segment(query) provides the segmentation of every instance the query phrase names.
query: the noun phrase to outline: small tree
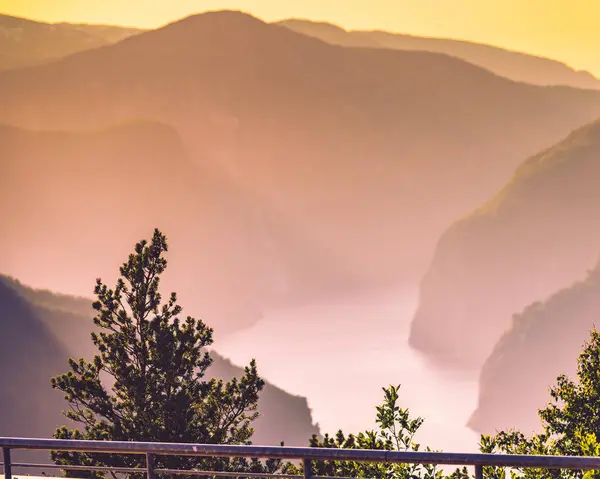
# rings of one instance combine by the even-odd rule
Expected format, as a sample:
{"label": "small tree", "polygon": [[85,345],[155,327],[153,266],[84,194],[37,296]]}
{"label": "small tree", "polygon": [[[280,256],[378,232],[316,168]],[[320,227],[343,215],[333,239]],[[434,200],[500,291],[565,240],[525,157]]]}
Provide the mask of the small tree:
{"label": "small tree", "polygon": [[[400,408],[399,403],[399,386],[392,386],[383,389],[384,395],[383,403],[376,407],[377,413],[376,423],[379,427],[375,430],[370,430],[356,434],[345,435],[340,429],[335,436],[326,434],[323,439],[313,436],[310,442],[310,447],[384,450],[397,451],[420,451],[420,445],[414,441],[415,435],[425,420],[420,417],[412,418],[408,409]],[[407,464],[394,464],[342,461],[332,460],[313,463],[313,475],[328,476],[385,479],[411,479],[415,478],[432,479],[440,479],[444,477],[442,470],[433,465]],[[457,470],[451,477],[455,479],[464,479],[468,477],[466,470]],[[287,464],[286,472],[300,474],[300,468]],[[427,447],[425,451],[432,451]]]}
{"label": "small tree", "polygon": [[[212,360],[205,348],[212,343],[212,330],[202,321],[191,317],[181,318],[182,308],[178,305],[175,293],[163,304],[159,290],[160,277],[166,268],[167,239],[160,231],[155,230],[151,243],[142,240],[120,269],[121,277],[113,290],[97,279],[95,290],[97,300],[92,304],[97,313],[94,322],[98,330],[90,335],[98,352],[91,361],[69,359],[69,372],[52,379],[52,387],[63,392],[70,406],[65,416],[83,426],[83,430],[61,427],[55,432],[54,438],[72,439],[230,444],[249,444],[253,430],[250,423],[257,417],[257,402],[264,383],[258,375],[255,361],[246,367],[243,377],[226,382],[217,379],[203,380]],[[273,472],[280,466],[277,461],[268,461],[265,465],[257,460],[206,459],[191,457],[156,457],[156,468],[210,468],[218,470]],[[144,460],[141,456],[52,452],[52,459],[59,465],[99,465],[117,467],[144,467]],[[90,477],[102,477],[100,473],[90,473]]]}
{"label": "small tree", "polygon": [[[597,456],[600,451],[600,333],[594,328],[578,359],[577,382],[563,374],[558,377],[555,385],[550,388],[551,402],[543,409],[538,412],[544,432],[527,437],[517,430],[503,431],[494,436],[482,436],[482,448],[487,452],[498,451],[515,454],[586,456]],[[551,478],[580,478],[584,476],[584,472],[580,470],[571,471],[543,470],[513,471],[513,476],[520,475],[530,478],[538,477]],[[600,477],[597,471],[591,471],[585,474],[586,478]]]}

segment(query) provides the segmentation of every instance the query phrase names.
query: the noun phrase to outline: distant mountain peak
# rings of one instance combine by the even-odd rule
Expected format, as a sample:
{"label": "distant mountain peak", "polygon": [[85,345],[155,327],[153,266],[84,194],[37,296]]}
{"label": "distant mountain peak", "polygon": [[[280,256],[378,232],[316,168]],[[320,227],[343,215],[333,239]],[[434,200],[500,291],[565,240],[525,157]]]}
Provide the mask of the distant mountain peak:
{"label": "distant mountain peak", "polygon": [[27,24],[37,24],[44,25],[44,23],[37,21],[0,13],[0,28],[5,28],[7,27],[12,28]]}
{"label": "distant mountain peak", "polygon": [[232,26],[238,27],[246,25],[265,25],[266,22],[250,14],[240,10],[214,10],[216,11],[211,11],[193,14],[165,25],[163,28],[167,28],[176,26],[191,25],[204,25],[208,24],[213,25],[221,25],[226,24]]}
{"label": "distant mountain peak", "polygon": [[314,21],[306,19],[300,18],[289,18],[283,20],[277,21],[276,24],[293,28],[294,26],[307,25],[324,29],[328,29],[332,31],[335,31],[347,33],[349,31],[340,26],[329,22],[321,21]]}

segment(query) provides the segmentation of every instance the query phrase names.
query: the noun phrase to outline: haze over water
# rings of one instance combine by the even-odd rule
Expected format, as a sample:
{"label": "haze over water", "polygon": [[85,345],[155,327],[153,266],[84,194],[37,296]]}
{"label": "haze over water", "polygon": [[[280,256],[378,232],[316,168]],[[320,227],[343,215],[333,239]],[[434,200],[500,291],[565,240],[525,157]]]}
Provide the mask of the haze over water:
{"label": "haze over water", "polygon": [[407,341],[410,322],[417,300],[417,289],[405,287],[374,294],[343,298],[321,304],[314,304],[287,310],[272,311],[254,327],[220,339],[216,330],[216,349],[240,365],[256,357],[261,375],[289,392],[306,396],[322,432],[334,433],[341,428],[347,433],[375,428],[376,407],[382,400],[382,387],[392,384],[401,384],[400,405],[409,408],[413,417],[425,417],[425,422],[415,440],[425,446],[450,452],[476,452],[479,437],[465,426],[468,416],[476,407],[478,377],[473,374],[438,369],[409,347]]}

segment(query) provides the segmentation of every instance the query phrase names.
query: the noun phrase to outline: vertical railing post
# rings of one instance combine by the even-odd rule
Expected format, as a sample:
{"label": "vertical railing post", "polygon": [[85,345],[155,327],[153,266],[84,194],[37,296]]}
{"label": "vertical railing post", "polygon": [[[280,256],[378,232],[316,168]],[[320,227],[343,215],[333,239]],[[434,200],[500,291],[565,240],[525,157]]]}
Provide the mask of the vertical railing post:
{"label": "vertical railing post", "polygon": [[475,465],[475,479],[483,479],[483,466],[481,465]]}
{"label": "vertical railing post", "polygon": [[11,452],[10,448],[3,448],[4,473],[5,479],[12,479],[12,469],[11,456]]}
{"label": "vertical railing post", "polygon": [[303,462],[304,479],[312,479],[312,460],[308,459],[304,459]]}
{"label": "vertical railing post", "polygon": [[152,454],[148,453],[146,453],[146,463],[147,475],[147,479],[156,479],[156,475],[154,469],[154,459]]}

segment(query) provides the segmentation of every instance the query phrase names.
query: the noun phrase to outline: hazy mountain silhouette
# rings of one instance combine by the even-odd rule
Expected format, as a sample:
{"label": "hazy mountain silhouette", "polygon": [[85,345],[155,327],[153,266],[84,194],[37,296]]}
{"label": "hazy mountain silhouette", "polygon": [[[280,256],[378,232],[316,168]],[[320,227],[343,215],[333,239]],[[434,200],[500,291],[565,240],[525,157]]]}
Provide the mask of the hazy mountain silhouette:
{"label": "hazy mountain silhouette", "polygon": [[[485,68],[499,75],[518,81],[541,85],[565,85],[579,88],[600,89],[600,81],[587,71],[578,71],[561,62],[555,60],[484,44],[458,40],[418,36],[380,31],[345,30],[334,24],[298,19],[288,19],[276,23],[300,33],[312,36],[332,44],[344,46],[426,51],[448,54]],[[20,68],[48,62],[79,52],[115,43],[146,30],[137,28],[114,25],[39,22],[23,18],[0,14],[0,70]]]}
{"label": "hazy mountain silhouette", "polygon": [[0,238],[0,245],[5,253],[1,266],[7,273],[64,291],[88,294],[93,290],[87,278],[98,276],[111,278],[117,265],[134,243],[158,225],[168,232],[175,260],[169,269],[172,289],[179,292],[184,304],[202,311],[220,333],[252,324],[266,307],[305,301],[323,294],[333,294],[338,289],[355,287],[359,279],[346,274],[346,269],[320,253],[301,231],[291,226],[277,209],[232,183],[226,176],[196,168],[187,154],[176,131],[166,125],[149,121],[137,121],[85,132],[33,131],[0,126],[0,194],[3,223],[10,233]]}
{"label": "hazy mountain silhouette", "polygon": [[382,31],[349,31],[332,24],[299,19],[289,19],[277,23],[298,32],[312,36],[333,44],[354,47],[387,48],[392,49],[426,51],[448,54],[485,68],[497,74],[513,80],[539,85],[563,85],[588,89],[600,89],[600,80],[588,72],[575,70],[564,63],[554,60],[484,44],[458,40],[398,34]]}
{"label": "hazy mountain silhouette", "polygon": [[589,340],[589,331],[598,324],[600,313],[600,266],[596,266],[585,279],[553,295],[547,300],[530,305],[520,314],[515,316],[510,328],[498,342],[482,369],[478,407],[469,421],[469,426],[480,433],[491,434],[500,429],[518,428],[525,431],[539,430],[539,418],[536,411],[546,405],[549,400],[548,387],[556,383],[557,376],[562,373],[575,377],[578,356],[582,350],[584,342]]}
{"label": "hazy mountain silhouette", "polygon": [[[203,250],[218,277],[208,279],[214,288],[229,291],[255,287],[245,276],[218,266],[231,250],[240,256],[228,261],[258,272],[252,249],[237,232],[239,221],[269,209],[277,211],[268,217],[284,218],[288,238],[301,231],[301,243],[310,245],[310,254],[294,252],[293,261],[316,285],[322,268],[343,269],[338,278],[357,278],[366,286],[418,276],[427,266],[438,235],[449,222],[488,197],[507,180],[518,161],[565,135],[568,131],[600,115],[600,93],[566,88],[544,88],[512,82],[466,62],[441,54],[383,49],[356,49],[334,46],[236,12],[218,12],[190,17],[165,27],[125,39],[118,44],[80,53],[54,63],[0,74],[0,121],[22,127],[75,129],[101,126],[134,118],[152,118],[172,125],[181,137],[186,156],[199,172],[194,179],[187,173],[182,181],[200,180],[203,188],[214,193],[203,204],[228,203],[226,217],[218,209],[192,226],[179,219],[190,213],[171,210],[176,221],[163,228],[171,237],[183,229],[188,240],[181,254],[185,257],[191,249]],[[134,175],[114,180],[122,182],[126,189],[139,188],[142,198],[152,190]],[[153,135],[148,136],[133,156],[141,167],[145,154],[154,155]],[[139,237],[116,228],[115,239],[123,248]],[[172,179],[163,196],[177,196],[184,188]],[[222,221],[229,224],[218,237],[208,225]],[[13,236],[13,250],[28,251],[21,238]],[[253,220],[253,234],[262,235],[265,228]],[[196,278],[184,277],[191,297]],[[251,303],[259,295],[252,289],[246,296]],[[95,217],[82,207],[80,216]],[[72,220],[72,237],[80,227]],[[292,257],[283,247],[282,259]],[[65,248],[60,254],[78,256]],[[113,193],[96,191],[102,198]],[[87,250],[85,262],[94,260]],[[198,282],[204,273],[197,268]],[[280,261],[268,267],[277,270]]]}
{"label": "hazy mountain silhouette", "polygon": [[140,32],[139,29],[115,26],[61,23],[46,23],[0,14],[0,71],[30,66],[51,61],[78,52],[114,43]]}
{"label": "hazy mountain silhouette", "polygon": [[31,437],[41,434],[48,437],[60,421],[60,412],[63,407],[61,395],[51,390],[49,380],[51,376],[61,372],[68,354],[65,348],[60,345],[45,323],[46,317],[54,315],[52,310],[34,306],[21,297],[1,277],[0,282],[0,318],[2,326],[0,337],[0,355],[3,366],[1,371],[0,406],[1,415],[0,426],[2,436]]}
{"label": "hazy mountain silhouette", "polygon": [[[49,381],[50,377],[68,370],[67,360],[69,356],[91,358],[95,351],[89,335],[94,327],[92,321],[94,313],[89,300],[29,288],[11,278],[0,276],[0,321],[2,328],[0,355],[6,367],[2,368],[2,385],[0,389],[0,435],[23,437],[50,437],[57,426],[65,424],[66,420],[60,413],[67,405],[60,394],[51,389]],[[283,441],[290,445],[306,445],[312,434],[319,434],[318,427],[313,424],[311,413],[305,398],[292,395],[267,382],[260,399],[259,408],[261,415],[254,424],[256,430],[253,440],[256,444],[278,444]],[[214,362],[208,373],[214,377],[230,378],[241,374],[243,370],[215,352],[211,352]],[[82,310],[87,302],[87,314]]]}
{"label": "hazy mountain silhouette", "polygon": [[419,307],[412,325],[410,340],[413,345],[434,355],[456,356],[473,365],[480,365],[490,353],[494,344],[510,326],[510,317],[533,302],[541,300],[582,278],[588,267],[596,262],[600,240],[600,221],[596,210],[600,200],[600,121],[596,121],[574,132],[561,142],[529,159],[519,168],[507,186],[474,213],[451,226],[440,239],[433,262],[422,282]]}
{"label": "hazy mountain silhouette", "polygon": [[[202,305],[208,319],[224,328],[231,312],[238,326],[255,320],[260,311],[243,299],[248,289],[233,291],[233,282],[225,282],[228,275],[234,278],[241,275],[243,265],[235,263],[236,242],[244,242],[246,234],[226,212],[214,205],[211,192],[193,167],[176,132],[168,126],[154,122],[140,121],[88,132],[30,131],[0,126],[0,199],[0,212],[7,232],[0,240],[4,253],[0,265],[9,274],[64,291],[86,294],[93,292],[87,278],[99,276],[111,278],[131,247],[157,225],[168,231],[182,260],[173,265],[174,278],[182,277],[193,288],[192,307]],[[224,261],[216,246],[232,254],[231,261]],[[231,238],[225,247],[223,237]]]}

